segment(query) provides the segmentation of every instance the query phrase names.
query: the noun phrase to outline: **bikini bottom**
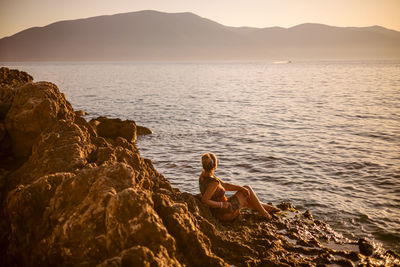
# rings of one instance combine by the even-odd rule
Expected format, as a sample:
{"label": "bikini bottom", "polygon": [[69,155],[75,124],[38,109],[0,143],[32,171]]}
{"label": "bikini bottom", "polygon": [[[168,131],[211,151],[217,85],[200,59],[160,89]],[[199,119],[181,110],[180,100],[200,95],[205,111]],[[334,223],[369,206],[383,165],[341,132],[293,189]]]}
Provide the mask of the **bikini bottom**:
{"label": "bikini bottom", "polygon": [[240,205],[238,197],[235,195],[232,196],[228,198],[228,202],[231,203],[231,208],[212,208],[211,211],[214,216],[221,219],[222,218],[227,214],[230,213],[234,213],[238,211],[240,207]]}
{"label": "bikini bottom", "polygon": [[231,204],[232,210],[232,212],[234,212],[239,209],[240,205],[238,197],[235,195],[231,196],[228,200],[228,202],[232,203]]}

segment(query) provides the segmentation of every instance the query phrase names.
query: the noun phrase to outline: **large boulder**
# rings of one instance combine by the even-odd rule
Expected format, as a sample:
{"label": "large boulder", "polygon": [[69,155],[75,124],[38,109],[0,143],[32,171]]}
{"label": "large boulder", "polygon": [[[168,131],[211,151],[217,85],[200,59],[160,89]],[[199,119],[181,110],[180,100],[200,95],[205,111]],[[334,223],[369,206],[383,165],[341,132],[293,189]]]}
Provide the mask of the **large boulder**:
{"label": "large boulder", "polygon": [[90,121],[90,122],[96,129],[99,136],[106,138],[116,139],[117,137],[121,137],[125,138],[128,142],[132,142],[136,141],[136,125],[134,121],[128,120],[123,121],[119,118],[113,119],[105,117],[99,117]]}
{"label": "large boulder", "polygon": [[137,126],[137,135],[148,135],[153,133],[154,132],[150,129],[146,127],[137,125],[136,128]]}
{"label": "large boulder", "polygon": [[5,119],[6,128],[12,140],[14,156],[19,157],[26,157],[31,154],[32,146],[37,140],[40,134],[50,127],[59,120],[73,120],[75,115],[72,108],[71,104],[65,99],[65,95],[60,92],[56,85],[46,82],[40,82],[38,83],[30,83],[26,84],[15,91],[15,95],[13,101]]}
{"label": "large boulder", "polygon": [[7,252],[9,257],[18,265],[29,266],[33,263],[51,265],[75,265],[80,264],[92,266],[111,257],[117,256],[124,250],[137,245],[149,246],[153,252],[157,250],[174,253],[174,240],[163,227],[162,222],[152,208],[152,201],[147,192],[135,187],[137,173],[128,165],[121,163],[91,168],[83,168],[77,172],[57,173],[43,176],[26,186],[19,186],[8,194],[6,205],[7,214],[12,230],[9,237],[10,243]]}

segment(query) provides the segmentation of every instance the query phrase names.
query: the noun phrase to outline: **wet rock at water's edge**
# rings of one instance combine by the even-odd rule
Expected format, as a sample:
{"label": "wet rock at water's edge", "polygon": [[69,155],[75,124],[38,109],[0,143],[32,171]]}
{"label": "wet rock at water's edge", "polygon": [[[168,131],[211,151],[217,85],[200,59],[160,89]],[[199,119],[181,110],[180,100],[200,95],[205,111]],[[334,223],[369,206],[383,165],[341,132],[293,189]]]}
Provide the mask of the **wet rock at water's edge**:
{"label": "wet rock at water's edge", "polygon": [[148,135],[153,133],[153,131],[146,127],[137,125],[137,134],[140,135]]}
{"label": "wet rock at water's edge", "polygon": [[[8,146],[0,146],[0,156],[7,154],[11,164],[0,165],[0,183],[2,208],[0,212],[0,230],[0,266],[72,266],[76,265],[97,266],[302,266],[311,266],[329,264],[348,266],[356,263],[362,266],[400,263],[397,254],[375,251],[372,255],[360,247],[362,253],[330,248],[323,245],[326,241],[350,242],[332,230],[327,223],[314,219],[309,211],[302,215],[287,216],[283,213],[278,214],[270,221],[264,220],[248,209],[232,222],[221,223],[212,216],[210,210],[197,197],[172,188],[168,180],[158,173],[150,160],[142,158],[135,142],[138,128],[134,122],[101,117],[88,122],[80,115],[76,113],[55,84],[45,82],[35,83],[23,73],[6,69],[3,73],[10,73],[16,77],[22,77],[19,81],[6,75],[3,79],[0,96],[13,95],[5,98],[10,107],[0,120],[0,138],[9,140]],[[295,208],[289,203],[278,205],[291,211]]]}
{"label": "wet rock at water's edge", "polygon": [[105,117],[97,117],[99,118],[91,119],[90,123],[96,130],[99,136],[106,138],[110,138],[114,139],[117,137],[121,137],[125,139],[129,142],[133,142],[136,141],[136,136],[137,132],[136,129],[136,125],[134,121],[128,120],[122,121],[120,118],[112,119]]}
{"label": "wet rock at water's edge", "polygon": [[75,111],[75,116],[83,117],[84,116],[88,115],[88,113],[82,110],[77,110],[79,111]]}
{"label": "wet rock at water's edge", "polygon": [[371,256],[374,252],[374,244],[369,241],[363,238],[361,238],[358,240],[358,244],[360,252],[360,253],[366,256]]}
{"label": "wet rock at water's edge", "polygon": [[294,211],[295,209],[295,207],[291,204],[293,203],[287,202],[283,202],[279,204],[278,203],[277,207],[282,210],[285,211]]}

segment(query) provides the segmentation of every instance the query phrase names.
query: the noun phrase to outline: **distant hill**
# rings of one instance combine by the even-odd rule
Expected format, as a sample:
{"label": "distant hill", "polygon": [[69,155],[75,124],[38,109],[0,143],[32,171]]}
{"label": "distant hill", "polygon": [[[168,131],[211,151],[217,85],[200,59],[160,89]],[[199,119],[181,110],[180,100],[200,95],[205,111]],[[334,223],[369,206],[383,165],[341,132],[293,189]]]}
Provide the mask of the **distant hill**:
{"label": "distant hill", "polygon": [[34,27],[20,32],[12,36],[0,39],[0,61],[59,61],[156,60],[285,60],[310,59],[400,59],[400,32],[377,26],[359,28],[355,27],[335,27],[319,24],[303,24],[289,28],[274,27],[270,28],[229,27],[191,13],[165,13],[154,11],[140,11],[121,14],[58,22],[42,27]]}

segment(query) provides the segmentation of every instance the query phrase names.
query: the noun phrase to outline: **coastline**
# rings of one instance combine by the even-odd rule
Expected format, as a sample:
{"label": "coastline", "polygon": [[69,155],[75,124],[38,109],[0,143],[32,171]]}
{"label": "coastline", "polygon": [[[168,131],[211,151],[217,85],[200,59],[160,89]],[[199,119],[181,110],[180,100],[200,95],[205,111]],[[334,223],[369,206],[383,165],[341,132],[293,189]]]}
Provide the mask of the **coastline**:
{"label": "coastline", "polygon": [[47,82],[32,83],[33,78],[23,72],[2,70],[7,78],[1,84],[1,101],[7,106],[1,119],[2,141],[2,157],[7,157],[10,162],[20,160],[18,168],[3,167],[0,172],[1,178],[2,204],[5,220],[2,224],[1,247],[7,252],[0,261],[6,265],[29,265],[40,263],[44,265],[71,265],[75,264],[98,265],[149,264],[178,266],[182,265],[251,266],[339,264],[343,266],[366,265],[399,264],[399,256],[365,240],[350,241],[334,231],[324,222],[313,218],[310,212],[302,214],[289,205],[281,207],[289,211],[284,215],[277,216],[271,221],[263,221],[250,211],[244,211],[233,223],[221,223],[214,219],[207,208],[194,196],[172,188],[168,180],[156,171],[150,160],[142,158],[135,143],[137,128],[133,121],[114,121],[107,119],[88,122],[76,112],[55,85]]}

